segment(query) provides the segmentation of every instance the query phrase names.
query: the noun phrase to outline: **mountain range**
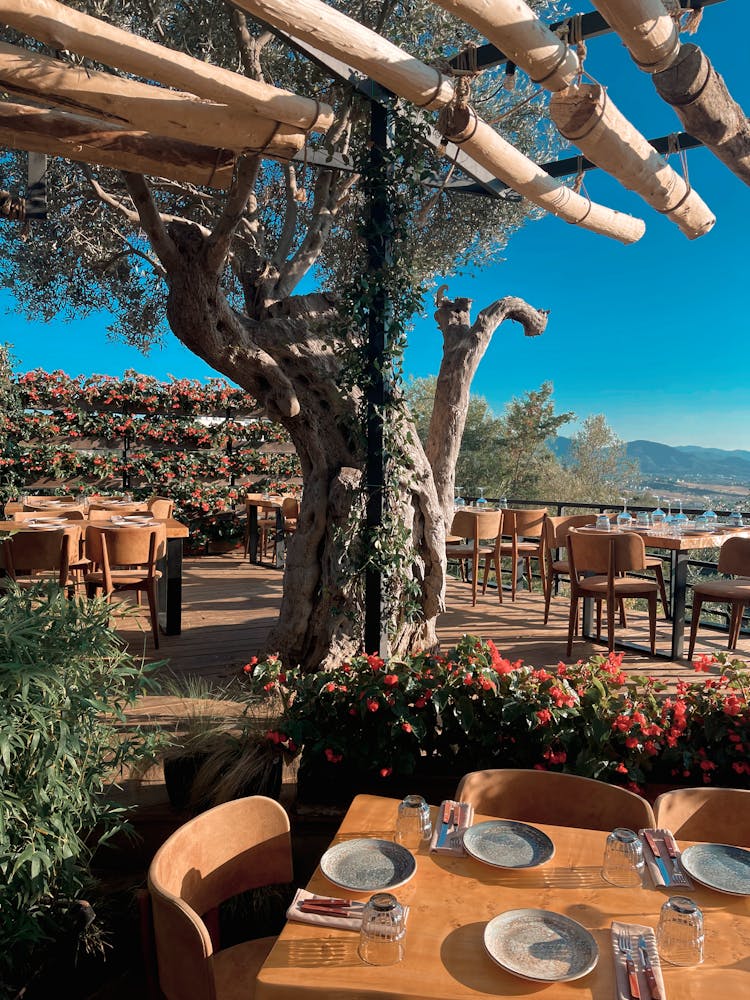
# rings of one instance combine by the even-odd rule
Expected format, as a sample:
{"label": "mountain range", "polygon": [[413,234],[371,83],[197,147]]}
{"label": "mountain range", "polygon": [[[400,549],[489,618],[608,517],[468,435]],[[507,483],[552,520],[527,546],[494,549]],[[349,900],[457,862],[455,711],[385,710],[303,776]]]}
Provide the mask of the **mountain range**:
{"label": "mountain range", "polygon": [[[645,440],[634,440],[626,443],[627,457],[637,461],[644,479],[658,478],[665,480],[683,479],[709,483],[725,483],[750,484],[750,451],[740,450],[726,450],[689,445],[673,446]],[[570,439],[559,436],[550,444],[554,453],[565,463],[570,451]]]}

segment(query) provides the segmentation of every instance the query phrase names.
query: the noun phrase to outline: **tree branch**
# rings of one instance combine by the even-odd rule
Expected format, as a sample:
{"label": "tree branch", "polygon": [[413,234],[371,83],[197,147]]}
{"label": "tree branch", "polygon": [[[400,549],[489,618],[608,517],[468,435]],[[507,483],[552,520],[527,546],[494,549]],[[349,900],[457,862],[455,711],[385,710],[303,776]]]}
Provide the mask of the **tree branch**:
{"label": "tree branch", "polygon": [[168,275],[179,264],[179,255],[175,245],[167,233],[163,220],[154,202],[148,185],[143,175],[123,172],[123,176],[129,192],[137,211],[140,224],[146,233],[152,245]]}
{"label": "tree branch", "polygon": [[281,234],[271,263],[279,270],[290,253],[293,243],[299,213],[298,191],[295,168],[288,162],[284,165],[285,181],[285,216]]}
{"label": "tree branch", "polygon": [[240,160],[222,213],[208,239],[206,249],[206,260],[210,268],[217,272],[223,267],[226,261],[234,232],[246,209],[248,201],[256,183],[261,160],[259,156],[242,156]]}

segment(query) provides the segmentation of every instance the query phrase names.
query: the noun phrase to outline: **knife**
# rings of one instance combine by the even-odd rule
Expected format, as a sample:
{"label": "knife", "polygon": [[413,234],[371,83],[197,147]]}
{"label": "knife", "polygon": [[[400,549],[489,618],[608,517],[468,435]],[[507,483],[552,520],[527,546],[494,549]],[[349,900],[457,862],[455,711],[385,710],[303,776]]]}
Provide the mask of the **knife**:
{"label": "knife", "polygon": [[645,975],[651,994],[652,1000],[661,1000],[661,996],[646,945],[645,937],[641,935],[638,941],[638,945]]}
{"label": "knife", "polygon": [[450,800],[446,800],[443,805],[442,820],[442,825],[436,845],[437,848],[444,846],[449,830],[452,825],[454,807],[454,803]]}
{"label": "knife", "polygon": [[655,863],[664,881],[665,886],[671,885],[671,879],[666,866],[665,862],[661,856],[658,844],[650,830],[644,830],[643,833],[653,857]]}

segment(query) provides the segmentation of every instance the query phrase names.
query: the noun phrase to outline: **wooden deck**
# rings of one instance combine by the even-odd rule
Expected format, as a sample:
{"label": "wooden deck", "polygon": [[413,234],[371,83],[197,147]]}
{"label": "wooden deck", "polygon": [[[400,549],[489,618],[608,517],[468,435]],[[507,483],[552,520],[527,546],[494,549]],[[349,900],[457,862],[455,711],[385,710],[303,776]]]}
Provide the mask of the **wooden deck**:
{"label": "wooden deck", "polygon": [[[155,650],[148,630],[146,608],[138,618],[143,630],[134,627],[134,620],[122,619],[118,626],[127,638],[131,652],[151,660],[162,659],[168,661],[159,671],[160,677],[198,675],[220,682],[230,680],[250,657],[260,653],[277,614],[281,596],[282,573],[265,565],[252,565],[240,554],[185,559],[184,568],[183,607],[183,630],[181,636],[162,636],[160,650]],[[447,612],[439,619],[438,630],[443,649],[447,650],[466,632],[494,641],[503,655],[541,668],[585,658],[603,647],[576,639],[570,660],[565,655],[568,601],[562,596],[553,600],[549,626],[544,627],[542,594],[520,591],[514,604],[506,593],[500,606],[496,592],[478,598],[476,607],[472,608],[470,586],[451,579],[447,590]],[[623,664],[630,673],[649,673],[672,685],[681,677],[695,677],[692,665],[686,661],[676,662],[628,651]],[[618,637],[647,644],[647,623],[645,615],[630,613],[627,630],[618,630]],[[726,636],[722,633],[700,629],[695,654],[718,652],[725,648]],[[669,622],[658,620],[657,649],[669,650]],[[737,655],[750,656],[750,637],[742,638]]]}

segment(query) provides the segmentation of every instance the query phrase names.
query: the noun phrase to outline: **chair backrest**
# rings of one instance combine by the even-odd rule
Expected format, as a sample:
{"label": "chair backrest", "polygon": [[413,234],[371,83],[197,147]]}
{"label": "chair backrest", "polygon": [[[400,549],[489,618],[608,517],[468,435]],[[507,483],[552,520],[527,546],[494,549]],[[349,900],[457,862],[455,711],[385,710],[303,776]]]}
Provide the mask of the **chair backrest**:
{"label": "chair backrest", "polygon": [[282,513],[285,519],[297,519],[299,515],[299,502],[297,498],[292,496],[285,496],[282,500]]}
{"label": "chair backrest", "polygon": [[534,509],[516,509],[508,508],[503,511],[503,526],[502,530],[504,535],[514,537],[541,538],[543,530],[544,521],[547,514],[546,508]]}
{"label": "chair backrest", "polygon": [[42,521],[48,519],[58,518],[68,520],[84,520],[84,514],[82,510],[77,508],[69,508],[58,512],[46,511],[16,511],[12,516],[13,521],[26,521],[33,520]]}
{"label": "chair backrest", "polygon": [[[227,899],[253,888],[291,882],[293,877],[289,819],[283,808],[274,800],[261,796],[253,796],[223,803],[192,818],[172,834],[156,853],[149,868],[148,885],[151,894],[160,986],[169,1000],[215,1000],[212,963],[213,943],[202,917]],[[242,984],[246,994],[252,996],[252,984]]]}
{"label": "chair backrest", "polygon": [[544,525],[545,541],[549,549],[565,547],[567,543],[567,535],[571,529],[595,523],[597,514],[588,514],[561,516],[548,516],[545,520]]}
{"label": "chair backrest", "polygon": [[656,798],[654,805],[657,828],[670,829],[677,839],[723,843],[750,849],[750,790],[723,788],[696,787],[679,789],[664,793]]}
{"label": "chair backrest", "polygon": [[57,571],[60,586],[64,586],[67,580],[70,557],[70,552],[73,548],[69,530],[62,528],[51,530],[21,530],[4,540],[4,560],[7,571],[12,578],[16,579],[19,574],[37,571]]}
{"label": "chair backrest", "polygon": [[165,519],[171,518],[174,510],[174,501],[168,498],[157,496],[152,496],[147,502],[147,508],[156,518]]}
{"label": "chair backrest", "polygon": [[750,576],[750,538],[744,537],[730,537],[721,547],[719,553],[718,572],[726,574],[745,577]]}
{"label": "chair backrest", "polygon": [[449,533],[462,538],[473,539],[495,539],[500,534],[504,511],[490,511],[475,513],[460,509],[455,512]]}
{"label": "chair backrest", "polygon": [[471,802],[478,813],[526,822],[601,830],[611,830],[620,826],[635,830],[654,827],[654,815],[650,804],[642,797],[621,787],[580,776],[558,772],[517,769],[493,769],[468,773],[460,781],[455,796],[456,800]]}
{"label": "chair backrest", "polygon": [[603,575],[642,571],[646,568],[645,541],[635,532],[586,532],[576,528],[569,530],[567,547],[572,573],[576,578],[586,571]]}
{"label": "chair backrest", "polygon": [[133,567],[143,567],[149,575],[153,575],[156,561],[164,556],[166,548],[166,530],[164,526],[130,526],[124,527],[89,525],[86,534],[86,556],[94,563],[103,567],[106,575],[110,569],[120,566]]}

